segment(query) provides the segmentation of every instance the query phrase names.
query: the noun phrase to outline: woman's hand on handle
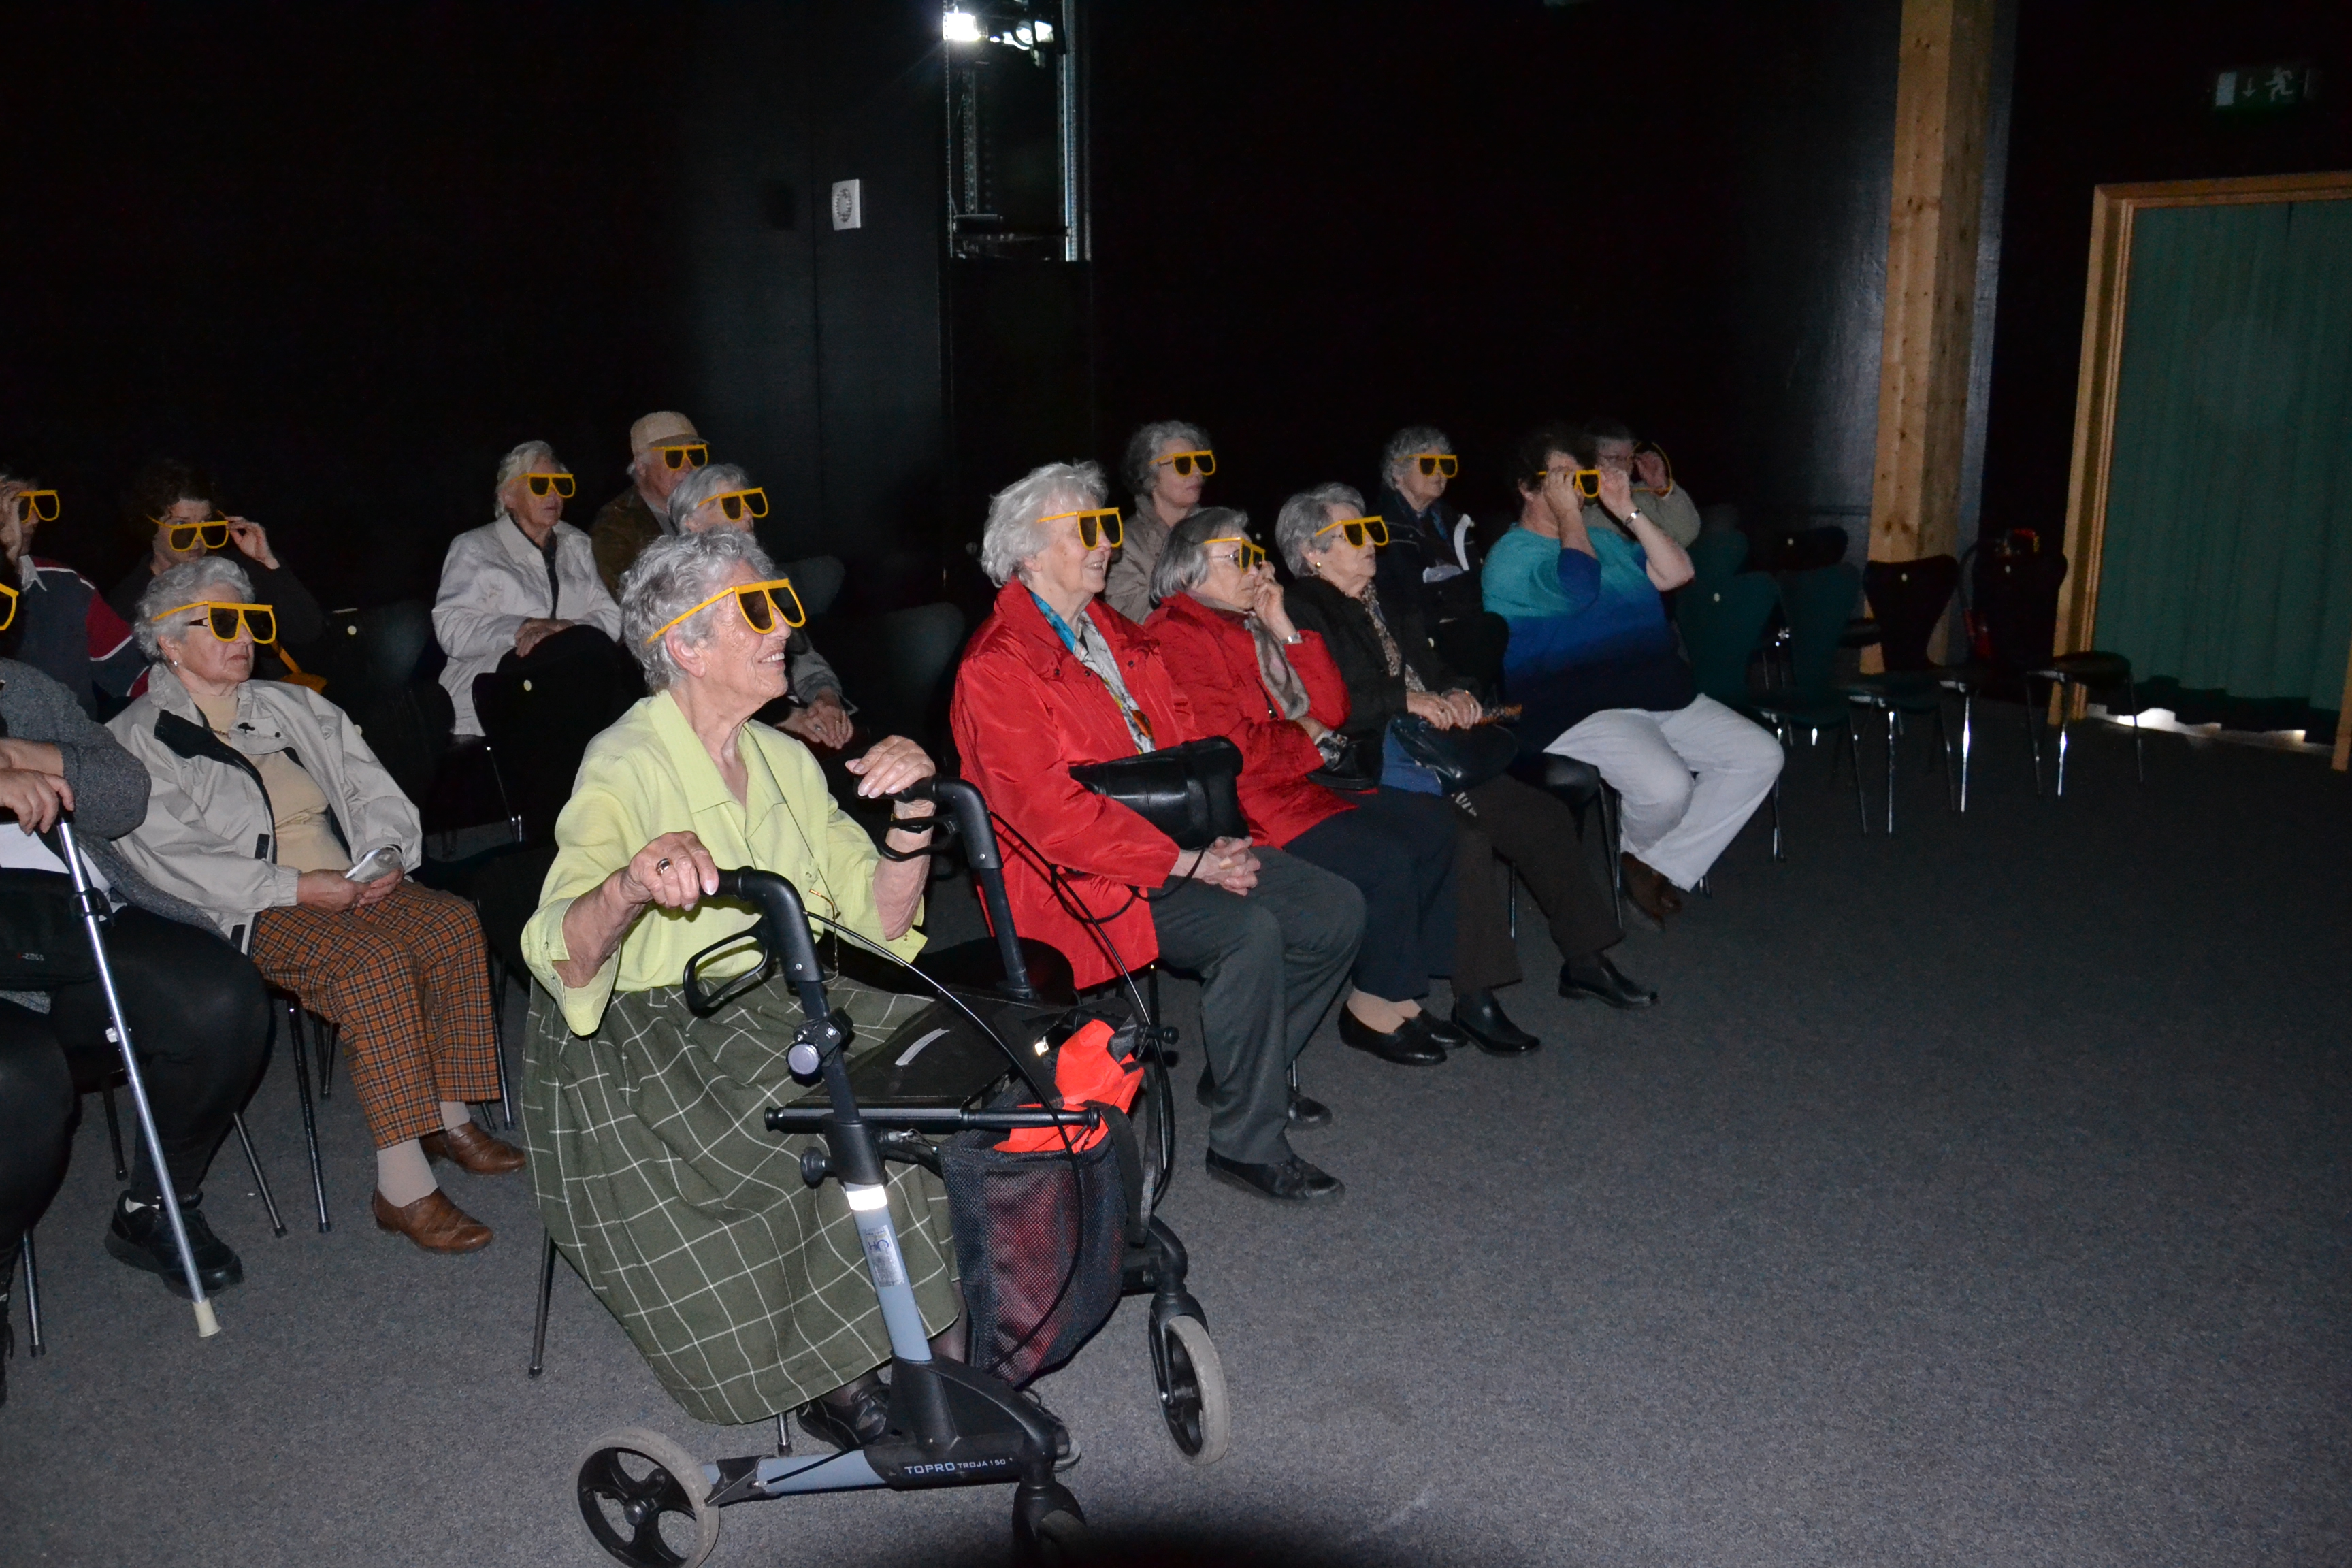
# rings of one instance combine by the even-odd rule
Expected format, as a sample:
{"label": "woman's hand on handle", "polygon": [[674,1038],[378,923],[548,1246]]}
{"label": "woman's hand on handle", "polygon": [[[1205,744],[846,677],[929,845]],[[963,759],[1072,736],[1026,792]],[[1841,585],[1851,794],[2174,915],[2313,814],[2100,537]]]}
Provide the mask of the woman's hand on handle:
{"label": "woman's hand on handle", "polygon": [[72,791],[61,775],[19,768],[0,769],[0,809],[13,813],[18,825],[27,833],[43,833],[55,825],[62,812],[74,808]]}
{"label": "woman's hand on handle", "polygon": [[688,830],[660,835],[637,852],[617,875],[620,896],[637,910],[650,903],[667,909],[691,910],[701,898],[717,893],[719,868],[696,835]]}
{"label": "woman's hand on handle", "polygon": [[[860,778],[856,793],[866,799],[897,794],[937,773],[936,764],[918,743],[903,736],[887,736],[859,757],[844,763],[845,769]],[[899,816],[930,815],[932,802],[919,800],[899,803]]]}

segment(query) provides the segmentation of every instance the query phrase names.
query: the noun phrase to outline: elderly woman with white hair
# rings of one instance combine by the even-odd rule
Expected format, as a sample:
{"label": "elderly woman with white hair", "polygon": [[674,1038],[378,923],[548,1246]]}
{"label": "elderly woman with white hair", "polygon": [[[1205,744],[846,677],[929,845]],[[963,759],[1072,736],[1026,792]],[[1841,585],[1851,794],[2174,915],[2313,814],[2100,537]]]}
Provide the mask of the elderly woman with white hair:
{"label": "elderly woman with white hair", "polygon": [[[838,676],[804,631],[796,627],[788,645],[788,710],[778,726],[813,746],[835,752],[852,743],[855,730]],[[717,464],[698,469],[671,491],[672,514],[680,531],[699,533],[720,528],[753,532],[755,521],[768,515],[765,489],[751,485],[748,474],[736,464]],[[789,574],[804,603],[812,596],[805,574],[813,569],[831,579],[822,585],[828,603],[840,580],[841,563],[828,556],[793,565]]]}
{"label": "elderly woman with white hair", "polygon": [[1188,851],[1129,807],[1082,787],[1071,767],[1136,755],[1204,737],[1152,637],[1099,602],[1120,528],[1095,464],[1042,466],[992,498],[979,559],[1000,589],[993,612],[967,645],[951,704],[952,731],[966,773],[1008,827],[1004,877],[1021,934],[1051,943],[1068,958],[1078,987],[1097,986],[1156,960],[1202,977],[1202,1045],[1213,1082],[1206,1167],[1212,1176],[1276,1202],[1328,1200],[1343,1185],[1290,1149],[1287,1129],[1328,1122],[1330,1112],[1291,1089],[1288,1072],[1347,976],[1363,931],[1365,902],[1351,883],[1281,851],[1234,837]]}
{"label": "elderly woman with white hair", "polygon": [[457,738],[481,735],[472,691],[476,679],[505,668],[507,659],[556,661],[610,653],[610,646],[583,646],[620,636],[619,608],[600,576],[589,535],[561,521],[565,501],[575,493],[575,480],[545,441],[527,441],[512,448],[498,465],[492,521],[456,537],[446,551],[432,618],[435,634],[448,660],[440,679],[451,696]]}
{"label": "elderly woman with white hair", "polygon": [[1387,541],[1377,556],[1377,583],[1385,604],[1415,609],[1447,663],[1487,693],[1498,692],[1509,630],[1507,621],[1484,610],[1478,555],[1471,522],[1447,498],[1450,482],[1458,475],[1460,463],[1449,437],[1433,426],[1407,426],[1392,435],[1382,448],[1377,514],[1384,521]]}
{"label": "elderly woman with white hair", "polygon": [[[924,943],[915,927],[927,876],[929,803],[898,802],[885,842],[914,858],[889,860],[827,795],[818,763],[803,744],[752,718],[784,690],[785,644],[801,616],[797,595],[749,532],[721,528],[649,543],[622,581],[623,634],[653,689],[590,744],[556,828],[557,852],[521,943],[537,980],[522,1093],[527,1142],[546,1226],[688,1412],[711,1424],[746,1424],[796,1406],[811,1433],[845,1447],[872,1440],[887,1427],[887,1394],[874,1372],[891,1353],[841,1187],[802,1181],[801,1142],[766,1132],[765,1108],[800,1094],[785,1058],[805,1015],[783,979],[761,984],[706,1019],[688,1009],[682,988],[689,960],[755,924],[748,907],[708,902],[720,868],[761,868],[791,879],[811,910],[908,960]],[[943,1191],[928,1173],[895,1166],[888,1191],[910,1280],[935,1344],[960,1357],[960,1308]],[[893,795],[934,773],[932,760],[911,740],[890,736],[846,765],[866,798]],[[929,1004],[841,978],[827,988],[871,1047]],[[738,951],[701,967],[712,981],[741,977],[753,960]]]}
{"label": "elderly woman with white hair", "polygon": [[1206,431],[1183,420],[1147,423],[1129,437],[1122,462],[1123,476],[1134,498],[1134,514],[1122,543],[1114,552],[1103,595],[1113,608],[1139,625],[1148,617],[1154,606],[1153,572],[1172,527],[1200,509],[1205,479],[1215,472],[1215,458]]}
{"label": "elderly woman with white hair", "polygon": [[419,815],[339,707],[302,686],[251,679],[256,645],[276,637],[272,607],[253,602],[249,578],[225,556],[178,564],[155,577],[139,600],[138,639],[155,662],[147,690],[108,726],[153,779],[144,821],[116,847],[152,887],[202,910],[229,942],[246,951],[263,976],[337,1025],[377,1153],[376,1224],[433,1252],[476,1251],[493,1236],[440,1191],[427,1160],[441,1157],[479,1176],[519,1170],[523,1155],[475,1124],[467,1103],[497,1100],[499,1091],[484,937],[471,904],[407,880],[423,858]]}

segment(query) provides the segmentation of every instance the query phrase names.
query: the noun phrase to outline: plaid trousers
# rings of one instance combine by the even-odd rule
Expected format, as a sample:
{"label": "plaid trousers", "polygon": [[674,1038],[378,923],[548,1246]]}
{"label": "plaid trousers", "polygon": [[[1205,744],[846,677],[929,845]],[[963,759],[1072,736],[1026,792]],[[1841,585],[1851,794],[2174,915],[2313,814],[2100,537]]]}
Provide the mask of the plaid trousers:
{"label": "plaid trousers", "polygon": [[350,1060],[350,1076],[377,1148],[386,1148],[442,1128],[439,1102],[494,1100],[499,1093],[485,939],[473,906],[457,897],[404,882],[384,900],[366,910],[331,911],[296,906],[267,910],[257,920],[250,957],[268,982],[295,993],[306,1006],[339,1026]]}

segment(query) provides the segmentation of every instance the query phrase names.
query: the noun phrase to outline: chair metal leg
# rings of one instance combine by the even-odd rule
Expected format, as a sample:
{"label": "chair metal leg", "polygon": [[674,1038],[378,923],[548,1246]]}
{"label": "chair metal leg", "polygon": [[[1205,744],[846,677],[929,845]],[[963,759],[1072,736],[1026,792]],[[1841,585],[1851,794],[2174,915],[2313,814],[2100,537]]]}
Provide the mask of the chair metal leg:
{"label": "chair metal leg", "polygon": [[2032,766],[2036,796],[2040,799],[2043,795],[2040,743],[2040,728],[2037,717],[2032,677],[2022,677],[2021,680],[2025,693],[2024,718],[2029,740],[2031,762]]}
{"label": "chair metal leg", "polygon": [[117,1107],[111,1084],[108,1083],[100,1090],[113,1159],[115,1178],[119,1182],[127,1180],[128,1172]]}
{"label": "chair metal leg", "polygon": [[281,1218],[262,1167],[249,1136],[241,1111],[232,1115],[232,1127],[238,1140],[255,1181],[258,1194],[268,1215],[273,1236],[280,1238],[288,1233]]}
{"label": "chair metal leg", "polygon": [[1604,784],[1601,792],[1600,803],[1604,837],[1604,849],[1612,884],[1612,906],[1621,931],[1624,925],[1623,908],[1625,898],[1621,829],[1622,803],[1614,798],[1611,790]]}
{"label": "chair metal leg", "polygon": [[503,1130],[512,1131],[515,1126],[513,1107],[514,1100],[509,1077],[503,1042],[503,1005],[507,990],[506,966],[493,954],[490,963],[494,1055],[499,1099],[499,1115]]}
{"label": "chair metal leg", "polygon": [[520,813],[515,806],[508,790],[502,769],[499,765],[495,749],[486,741],[483,746],[483,753],[490,767],[494,784],[501,804],[507,812],[513,843],[520,845],[526,842],[525,824]]}
{"label": "chair metal leg", "polygon": [[1832,781],[1837,751],[1842,748],[1850,753],[1861,832],[1866,837],[1868,832],[1869,816],[1862,774],[1860,770],[1858,735],[1850,721],[1841,731],[1840,742],[1832,747]]}
{"label": "chair metal leg", "polygon": [[322,1102],[331,1098],[335,1058],[339,1052],[339,1026],[321,1017],[315,1024],[311,1031],[318,1067],[318,1098]]}
{"label": "chair metal leg", "polygon": [[1939,692],[1937,709],[1937,738],[1946,773],[1948,810],[1954,808],[1957,783],[1955,773],[1953,747],[1942,699]]}
{"label": "chair metal leg", "polygon": [[1785,863],[1780,802],[1781,779],[1775,777],[1770,793],[1771,822],[1771,859],[1778,863]]}
{"label": "chair metal leg", "polygon": [[1502,870],[1506,894],[1508,933],[1515,942],[1517,936],[1517,879],[1512,868],[1507,862],[1502,865]]}
{"label": "chair metal leg", "polygon": [[2061,720],[2058,735],[2055,798],[2063,799],[2071,724],[2071,711],[2073,701],[2071,684],[2062,679],[2056,688],[2060,704]]}
{"label": "chair metal leg", "polygon": [[528,1375],[535,1380],[542,1372],[551,1291],[557,1257],[557,1248],[551,1234],[546,1239],[537,1305],[531,1357],[528,1368]]}
{"label": "chair metal leg", "polygon": [[28,1227],[20,1239],[20,1252],[24,1267],[26,1304],[28,1324],[28,1349],[30,1357],[38,1358],[46,1352],[43,1321],[40,1305],[36,1247],[33,1230]]}
{"label": "chair metal leg", "polygon": [[307,1065],[301,1006],[298,999],[289,998],[286,1005],[291,1047],[288,1054],[293,1065],[314,1191],[320,1233],[330,1233],[331,1226],[323,1183],[323,1169],[317,1138],[316,1119]]}
{"label": "chair metal leg", "polygon": [[2137,699],[2136,679],[2126,683],[2132,708],[2132,724],[2134,734],[2136,773],[2137,783],[2144,785],[2146,781],[2143,743],[2143,732],[2139,722],[2140,706]]}
{"label": "chair metal leg", "polygon": [[1886,718],[1885,832],[1891,837],[1895,833],[1895,797],[1897,716],[1891,703],[1885,710]]}

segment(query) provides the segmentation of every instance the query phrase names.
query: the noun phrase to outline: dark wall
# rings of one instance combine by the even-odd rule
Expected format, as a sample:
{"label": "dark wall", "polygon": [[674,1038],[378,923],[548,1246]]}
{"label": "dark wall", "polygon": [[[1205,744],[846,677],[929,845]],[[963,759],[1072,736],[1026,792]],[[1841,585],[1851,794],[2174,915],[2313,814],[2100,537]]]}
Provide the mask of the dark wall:
{"label": "dark wall", "polygon": [[[1985,483],[1984,527],[2033,527],[2054,538],[2063,531],[2094,187],[2101,184],[2352,169],[2352,8],[2336,0],[2185,0],[2156,9],[2126,0],[2031,0],[2021,11]],[[2275,120],[2238,120],[2215,114],[2210,104],[2213,75],[2221,69],[2305,60],[2325,71],[2320,98],[2304,112]]]}
{"label": "dark wall", "polygon": [[[67,512],[37,546],[110,579],[143,542],[114,515],[121,483],[142,456],[171,451],[211,465],[230,504],[271,527],[284,554],[334,604],[430,593],[447,539],[489,517],[496,459],[520,439],[547,437],[583,478],[575,523],[621,487],[628,422],[656,406],[683,407],[780,502],[771,538],[782,549],[882,552],[900,527],[935,528],[940,416],[937,20],[930,5],[807,0],[756,5],[74,6],[44,14],[39,67],[11,73],[0,175],[16,214],[0,258],[0,458],[64,489]],[[845,176],[865,180],[866,228],[836,236],[823,218],[824,188]]]}

